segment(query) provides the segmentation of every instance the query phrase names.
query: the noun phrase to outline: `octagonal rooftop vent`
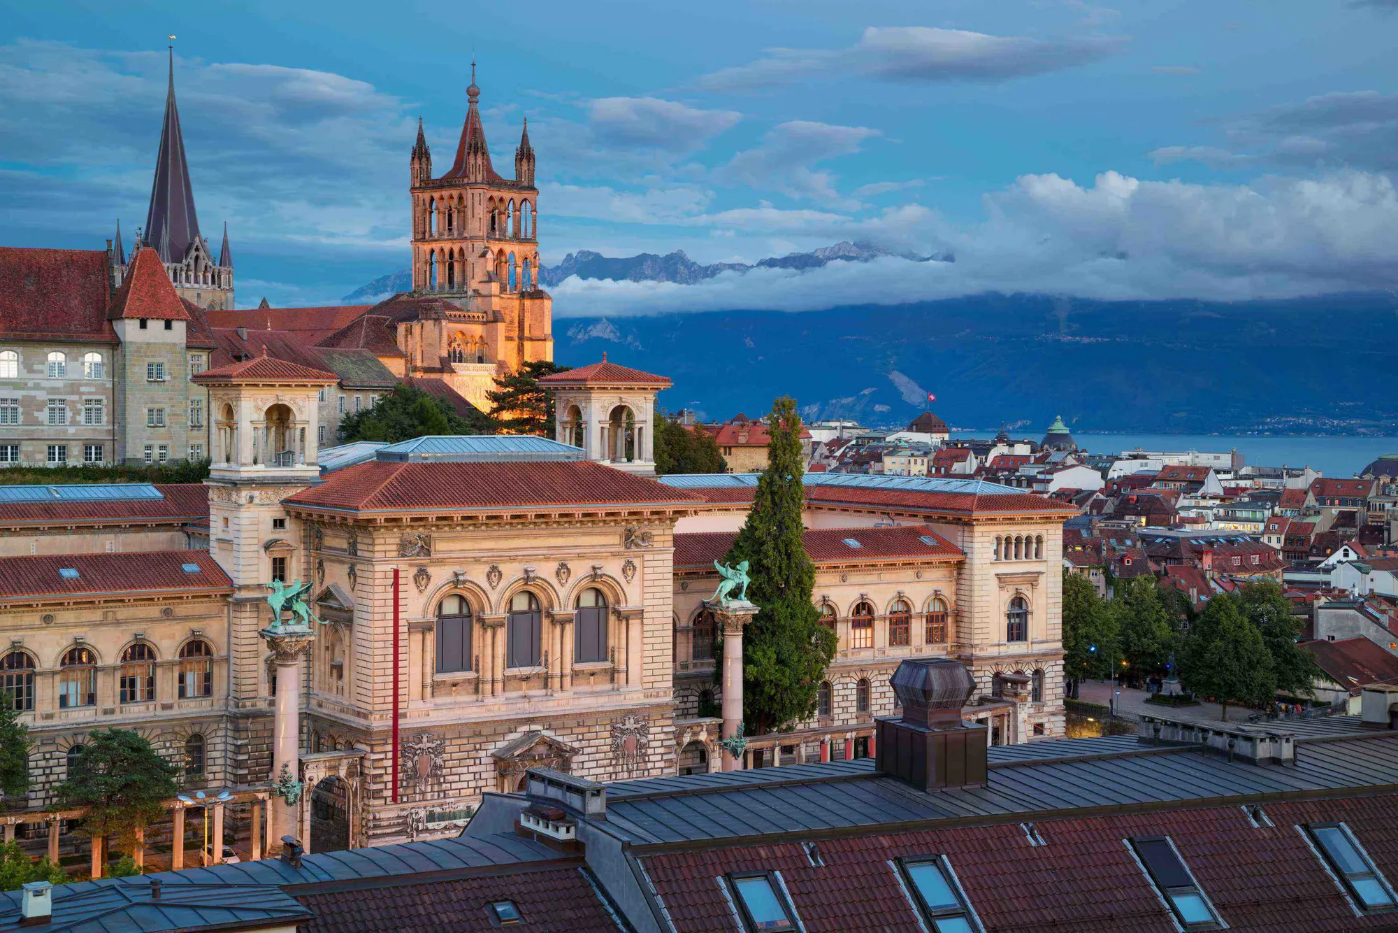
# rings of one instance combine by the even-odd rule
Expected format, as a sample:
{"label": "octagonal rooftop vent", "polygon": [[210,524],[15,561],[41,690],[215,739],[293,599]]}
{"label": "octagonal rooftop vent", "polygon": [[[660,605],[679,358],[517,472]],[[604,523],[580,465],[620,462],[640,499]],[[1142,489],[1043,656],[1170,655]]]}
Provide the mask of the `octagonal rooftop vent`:
{"label": "octagonal rooftop vent", "polygon": [[953,659],[937,658],[933,659],[911,659],[902,661],[891,679],[891,685],[904,711],[904,719],[924,725],[953,724],[961,722],[961,711],[975,689],[974,679],[963,663]]}

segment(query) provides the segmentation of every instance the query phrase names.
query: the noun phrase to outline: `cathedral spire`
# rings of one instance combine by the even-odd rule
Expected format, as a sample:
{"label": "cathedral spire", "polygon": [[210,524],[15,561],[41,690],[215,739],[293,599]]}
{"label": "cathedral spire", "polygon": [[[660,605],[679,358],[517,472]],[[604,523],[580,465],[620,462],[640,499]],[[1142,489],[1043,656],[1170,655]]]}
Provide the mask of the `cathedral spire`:
{"label": "cathedral spire", "polygon": [[114,240],[112,253],[114,263],[120,266],[126,264],[124,249],[119,218],[116,225],[116,232]]}
{"label": "cathedral spire", "polygon": [[534,183],[535,169],[535,155],[530,143],[526,116],[524,120],[521,139],[515,155],[515,178],[517,182],[532,187]]}
{"label": "cathedral spire", "polygon": [[474,60],[472,66],[472,80],[467,89],[468,99],[468,111],[462,132],[455,160],[451,169],[444,177],[453,178],[465,178],[469,181],[491,181],[499,179],[492,167],[478,108],[480,89],[476,83]]}
{"label": "cathedral spire", "polygon": [[222,242],[218,264],[221,267],[232,267],[231,251],[228,234],[227,224],[225,220],[223,227],[223,235]]}
{"label": "cathedral spire", "polygon": [[148,215],[143,241],[158,248],[162,260],[168,263],[182,261],[192,245],[200,236],[177,107],[173,79],[173,48],[171,44],[169,54],[169,76],[166,105]]}

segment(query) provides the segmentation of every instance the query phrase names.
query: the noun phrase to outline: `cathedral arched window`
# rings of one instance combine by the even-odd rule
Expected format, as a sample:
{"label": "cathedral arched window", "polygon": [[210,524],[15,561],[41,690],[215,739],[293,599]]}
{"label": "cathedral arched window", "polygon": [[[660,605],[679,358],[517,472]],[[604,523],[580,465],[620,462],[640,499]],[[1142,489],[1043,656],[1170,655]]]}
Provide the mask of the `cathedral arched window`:
{"label": "cathedral arched window", "polygon": [[514,254],[510,252],[507,262],[508,290],[512,292],[517,290],[517,277],[518,271],[516,258]]}
{"label": "cathedral arched window", "polygon": [[511,199],[506,208],[506,236],[513,236],[517,235],[517,230],[515,224],[516,216],[514,203]]}
{"label": "cathedral arched window", "polygon": [[523,268],[521,284],[521,290],[528,291],[533,287],[531,262],[529,258],[524,258],[522,269]]}
{"label": "cathedral arched window", "polygon": [[428,287],[436,290],[438,281],[437,259],[435,251],[430,251],[428,259]]}
{"label": "cathedral arched window", "polygon": [[446,282],[448,289],[454,289],[456,282],[454,253],[449,253],[445,262],[446,268]]}
{"label": "cathedral arched window", "polygon": [[438,208],[435,199],[429,199],[428,206],[428,236],[435,236],[438,231]]}
{"label": "cathedral arched window", "polygon": [[521,202],[521,235],[527,238],[533,236],[532,229],[532,206],[528,200]]}

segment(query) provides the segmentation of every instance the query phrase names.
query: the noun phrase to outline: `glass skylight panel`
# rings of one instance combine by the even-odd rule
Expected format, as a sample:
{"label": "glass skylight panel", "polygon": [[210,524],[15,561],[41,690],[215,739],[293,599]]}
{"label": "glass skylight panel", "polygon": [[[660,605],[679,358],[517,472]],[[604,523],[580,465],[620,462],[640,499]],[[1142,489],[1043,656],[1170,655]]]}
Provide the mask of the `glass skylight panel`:
{"label": "glass skylight panel", "polygon": [[59,571],[60,577],[64,579],[79,579],[79,571],[74,568],[60,568]]}
{"label": "glass skylight panel", "polygon": [[1388,885],[1358,843],[1343,824],[1308,824],[1306,828],[1331,868],[1338,876],[1347,890],[1365,911],[1390,910],[1397,906]]}
{"label": "glass skylight panel", "polygon": [[1186,930],[1208,930],[1222,928],[1219,918],[1167,837],[1131,838],[1130,843],[1149,876]]}
{"label": "glass skylight panel", "polygon": [[730,881],[738,902],[746,928],[753,933],[760,931],[794,931],[797,927],[784,899],[777,890],[769,873],[730,876]]}
{"label": "glass skylight panel", "polygon": [[512,900],[494,901],[489,906],[496,921],[503,926],[519,925],[523,923],[523,916]]}
{"label": "glass skylight panel", "polygon": [[941,858],[900,860],[899,864],[914,899],[914,905],[934,933],[978,933],[971,919],[968,906],[951,880]]}
{"label": "glass skylight panel", "polygon": [[183,571],[188,574],[195,574],[200,572],[200,566],[196,563],[183,563],[182,566]]}
{"label": "glass skylight panel", "polygon": [[850,538],[846,538],[842,540],[847,546],[853,549],[858,549],[862,548],[862,544],[856,539]]}

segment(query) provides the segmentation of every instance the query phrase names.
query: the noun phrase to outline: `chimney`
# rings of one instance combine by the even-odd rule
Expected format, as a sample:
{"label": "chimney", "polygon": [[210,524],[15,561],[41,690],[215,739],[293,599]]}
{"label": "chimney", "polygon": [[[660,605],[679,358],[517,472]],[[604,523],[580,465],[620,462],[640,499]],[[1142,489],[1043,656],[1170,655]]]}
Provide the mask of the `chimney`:
{"label": "chimney", "polygon": [[1364,726],[1392,729],[1398,728],[1398,686],[1387,684],[1373,684],[1361,688],[1361,722]]}
{"label": "chimney", "polygon": [[45,881],[36,881],[23,884],[20,926],[46,925],[50,922],[52,911],[52,883]]}
{"label": "chimney", "polygon": [[961,662],[951,659],[912,659],[902,661],[890,682],[903,710],[903,718],[881,718],[876,721],[876,769],[925,792],[986,785],[988,732],[986,726],[962,721],[961,710],[976,688],[971,673]]}

